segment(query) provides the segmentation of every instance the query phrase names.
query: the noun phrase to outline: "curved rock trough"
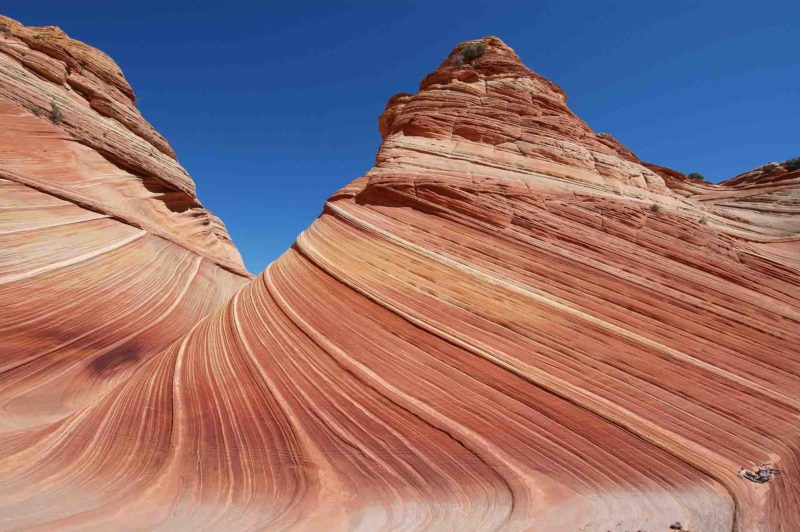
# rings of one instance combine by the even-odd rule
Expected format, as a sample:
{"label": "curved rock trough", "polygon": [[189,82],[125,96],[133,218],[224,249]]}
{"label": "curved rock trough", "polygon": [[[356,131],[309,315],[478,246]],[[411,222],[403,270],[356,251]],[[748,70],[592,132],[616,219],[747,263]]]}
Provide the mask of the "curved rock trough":
{"label": "curved rock trough", "polygon": [[[295,245],[257,277],[249,276],[221,221],[203,208],[168,144],[136,111],[133,92],[113,60],[55,28],[27,28],[10,19],[0,22],[0,241],[0,529],[207,529],[668,530],[796,530],[800,529],[798,469],[800,386],[800,172],[775,163],[715,186],[642,161],[609,135],[597,134],[569,110],[562,89],[525,67],[512,49],[493,36],[460,45],[421,83],[419,93],[393,96],[378,123],[383,140],[374,168],[333,195]],[[737,474],[756,463],[777,471],[768,483],[751,482]]]}

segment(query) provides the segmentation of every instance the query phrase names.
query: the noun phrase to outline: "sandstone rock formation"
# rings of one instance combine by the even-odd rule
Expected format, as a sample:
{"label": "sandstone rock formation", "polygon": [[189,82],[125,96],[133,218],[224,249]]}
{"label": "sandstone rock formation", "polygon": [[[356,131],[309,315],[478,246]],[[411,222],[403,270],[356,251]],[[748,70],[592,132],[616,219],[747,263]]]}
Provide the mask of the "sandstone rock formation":
{"label": "sandstone rock formation", "polygon": [[178,163],[168,143],[144,120],[134,106],[133,92],[115,63],[103,53],[71,39],[56,28],[28,28],[0,16],[0,309],[0,431],[11,432],[65,420],[126,379],[129,371],[159,353],[227,299],[250,277],[221,222],[203,208],[194,195],[194,184]]}
{"label": "sandstone rock formation", "polygon": [[[6,19],[10,32],[0,43],[0,101],[14,134],[1,139],[0,292],[4,371],[0,375],[0,528],[100,529],[117,528],[221,529],[664,530],[677,520],[688,530],[799,530],[800,286],[800,172],[770,166],[713,186],[640,160],[612,137],[596,133],[569,111],[563,90],[526,68],[512,50],[494,36],[460,45],[421,83],[419,93],[393,96],[378,123],[384,141],[373,169],[332,196],[319,217],[283,256],[229,297],[242,283],[243,270],[221,224],[201,208],[166,143],[134,112],[131,90],[109,58],[52,30],[25,29]],[[774,480],[760,485],[736,476],[740,468],[768,462],[780,470]],[[28,111],[55,98],[64,103],[64,121],[54,125]],[[464,56],[466,46],[483,50],[476,57]]]}

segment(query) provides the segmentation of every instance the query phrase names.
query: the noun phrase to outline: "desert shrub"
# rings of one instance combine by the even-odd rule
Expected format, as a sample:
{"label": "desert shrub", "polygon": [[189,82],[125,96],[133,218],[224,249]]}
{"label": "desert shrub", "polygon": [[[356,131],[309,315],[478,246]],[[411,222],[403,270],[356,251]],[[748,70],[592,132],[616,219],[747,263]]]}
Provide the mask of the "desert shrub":
{"label": "desert shrub", "polygon": [[33,37],[36,40],[43,40],[44,37],[40,34],[34,34]]}
{"label": "desert shrub", "polygon": [[63,119],[63,114],[58,106],[55,102],[51,102],[51,110],[49,116],[52,123],[59,124]]}
{"label": "desert shrub", "polygon": [[783,166],[789,171],[797,170],[800,169],[800,157],[796,157],[787,160],[783,162]]}
{"label": "desert shrub", "polygon": [[773,163],[771,163],[766,165],[762,168],[762,173],[765,174],[770,173],[779,166]]}
{"label": "desert shrub", "polygon": [[474,43],[467,43],[459,50],[459,54],[456,58],[456,65],[459,66],[471,62],[484,54],[486,49],[486,44],[482,42],[478,42]]}
{"label": "desert shrub", "polygon": [[0,25],[0,34],[7,35],[11,34],[11,29],[4,25]]}
{"label": "desert shrub", "polygon": [[699,221],[699,224],[703,225],[707,225],[708,224],[708,220],[707,220],[706,216],[702,216]]}
{"label": "desert shrub", "polygon": [[652,204],[650,207],[650,211],[654,213],[659,213],[661,210],[661,206],[657,204]]}
{"label": "desert shrub", "polygon": [[689,174],[688,175],[689,178],[695,180],[705,180],[705,177],[701,174],[697,172],[693,172]]}

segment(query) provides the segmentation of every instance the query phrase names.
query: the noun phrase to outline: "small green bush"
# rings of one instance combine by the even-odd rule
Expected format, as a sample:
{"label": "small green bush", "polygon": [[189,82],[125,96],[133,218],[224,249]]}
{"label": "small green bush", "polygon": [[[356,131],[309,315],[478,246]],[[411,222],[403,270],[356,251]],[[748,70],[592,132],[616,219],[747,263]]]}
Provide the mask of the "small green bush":
{"label": "small green bush", "polygon": [[466,63],[469,63],[481,56],[486,52],[486,44],[482,42],[478,42],[476,43],[467,43],[461,48],[455,62],[458,67]]}
{"label": "small green bush", "polygon": [[800,169],[800,157],[796,157],[787,160],[783,162],[783,166],[789,171],[792,171]]}
{"label": "small green bush", "polygon": [[766,174],[771,172],[779,166],[773,163],[771,163],[766,165],[762,168],[762,174]]}
{"label": "small green bush", "polygon": [[695,180],[705,180],[705,177],[701,174],[697,172],[693,172],[687,175],[688,178]]}
{"label": "small green bush", "polygon": [[659,213],[661,210],[661,206],[657,204],[652,204],[650,207],[650,211],[654,213]]}
{"label": "small green bush", "polygon": [[51,102],[51,110],[49,116],[50,120],[55,124],[60,124],[63,119],[63,114],[58,106],[55,102]]}
{"label": "small green bush", "polygon": [[11,34],[11,29],[4,25],[0,25],[0,34],[7,35]]}
{"label": "small green bush", "polygon": [[34,34],[33,38],[36,40],[43,40],[44,37],[40,34]]}

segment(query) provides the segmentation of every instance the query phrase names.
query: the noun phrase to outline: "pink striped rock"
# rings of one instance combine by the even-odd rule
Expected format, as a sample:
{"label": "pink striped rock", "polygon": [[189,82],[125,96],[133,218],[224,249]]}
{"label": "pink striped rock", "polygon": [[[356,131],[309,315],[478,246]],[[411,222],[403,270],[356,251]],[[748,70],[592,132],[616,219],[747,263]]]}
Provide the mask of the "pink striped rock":
{"label": "pink striped rock", "polygon": [[[374,168],[330,197],[320,216],[285,254],[254,279],[249,277],[220,220],[203,209],[168,144],[135,110],[132,91],[112,59],[53,28],[27,28],[0,18],[9,31],[0,35],[0,432],[0,529],[219,529],[664,530],[677,521],[687,530],[792,530],[800,528],[799,424],[800,394],[800,171],[772,164],[715,186],[642,161],[610,135],[596,134],[567,108],[563,90],[525,67],[512,49],[493,36],[460,45],[421,83],[419,93],[394,96],[379,121],[383,142]],[[780,470],[771,482],[755,483],[736,474],[763,462]]]}

